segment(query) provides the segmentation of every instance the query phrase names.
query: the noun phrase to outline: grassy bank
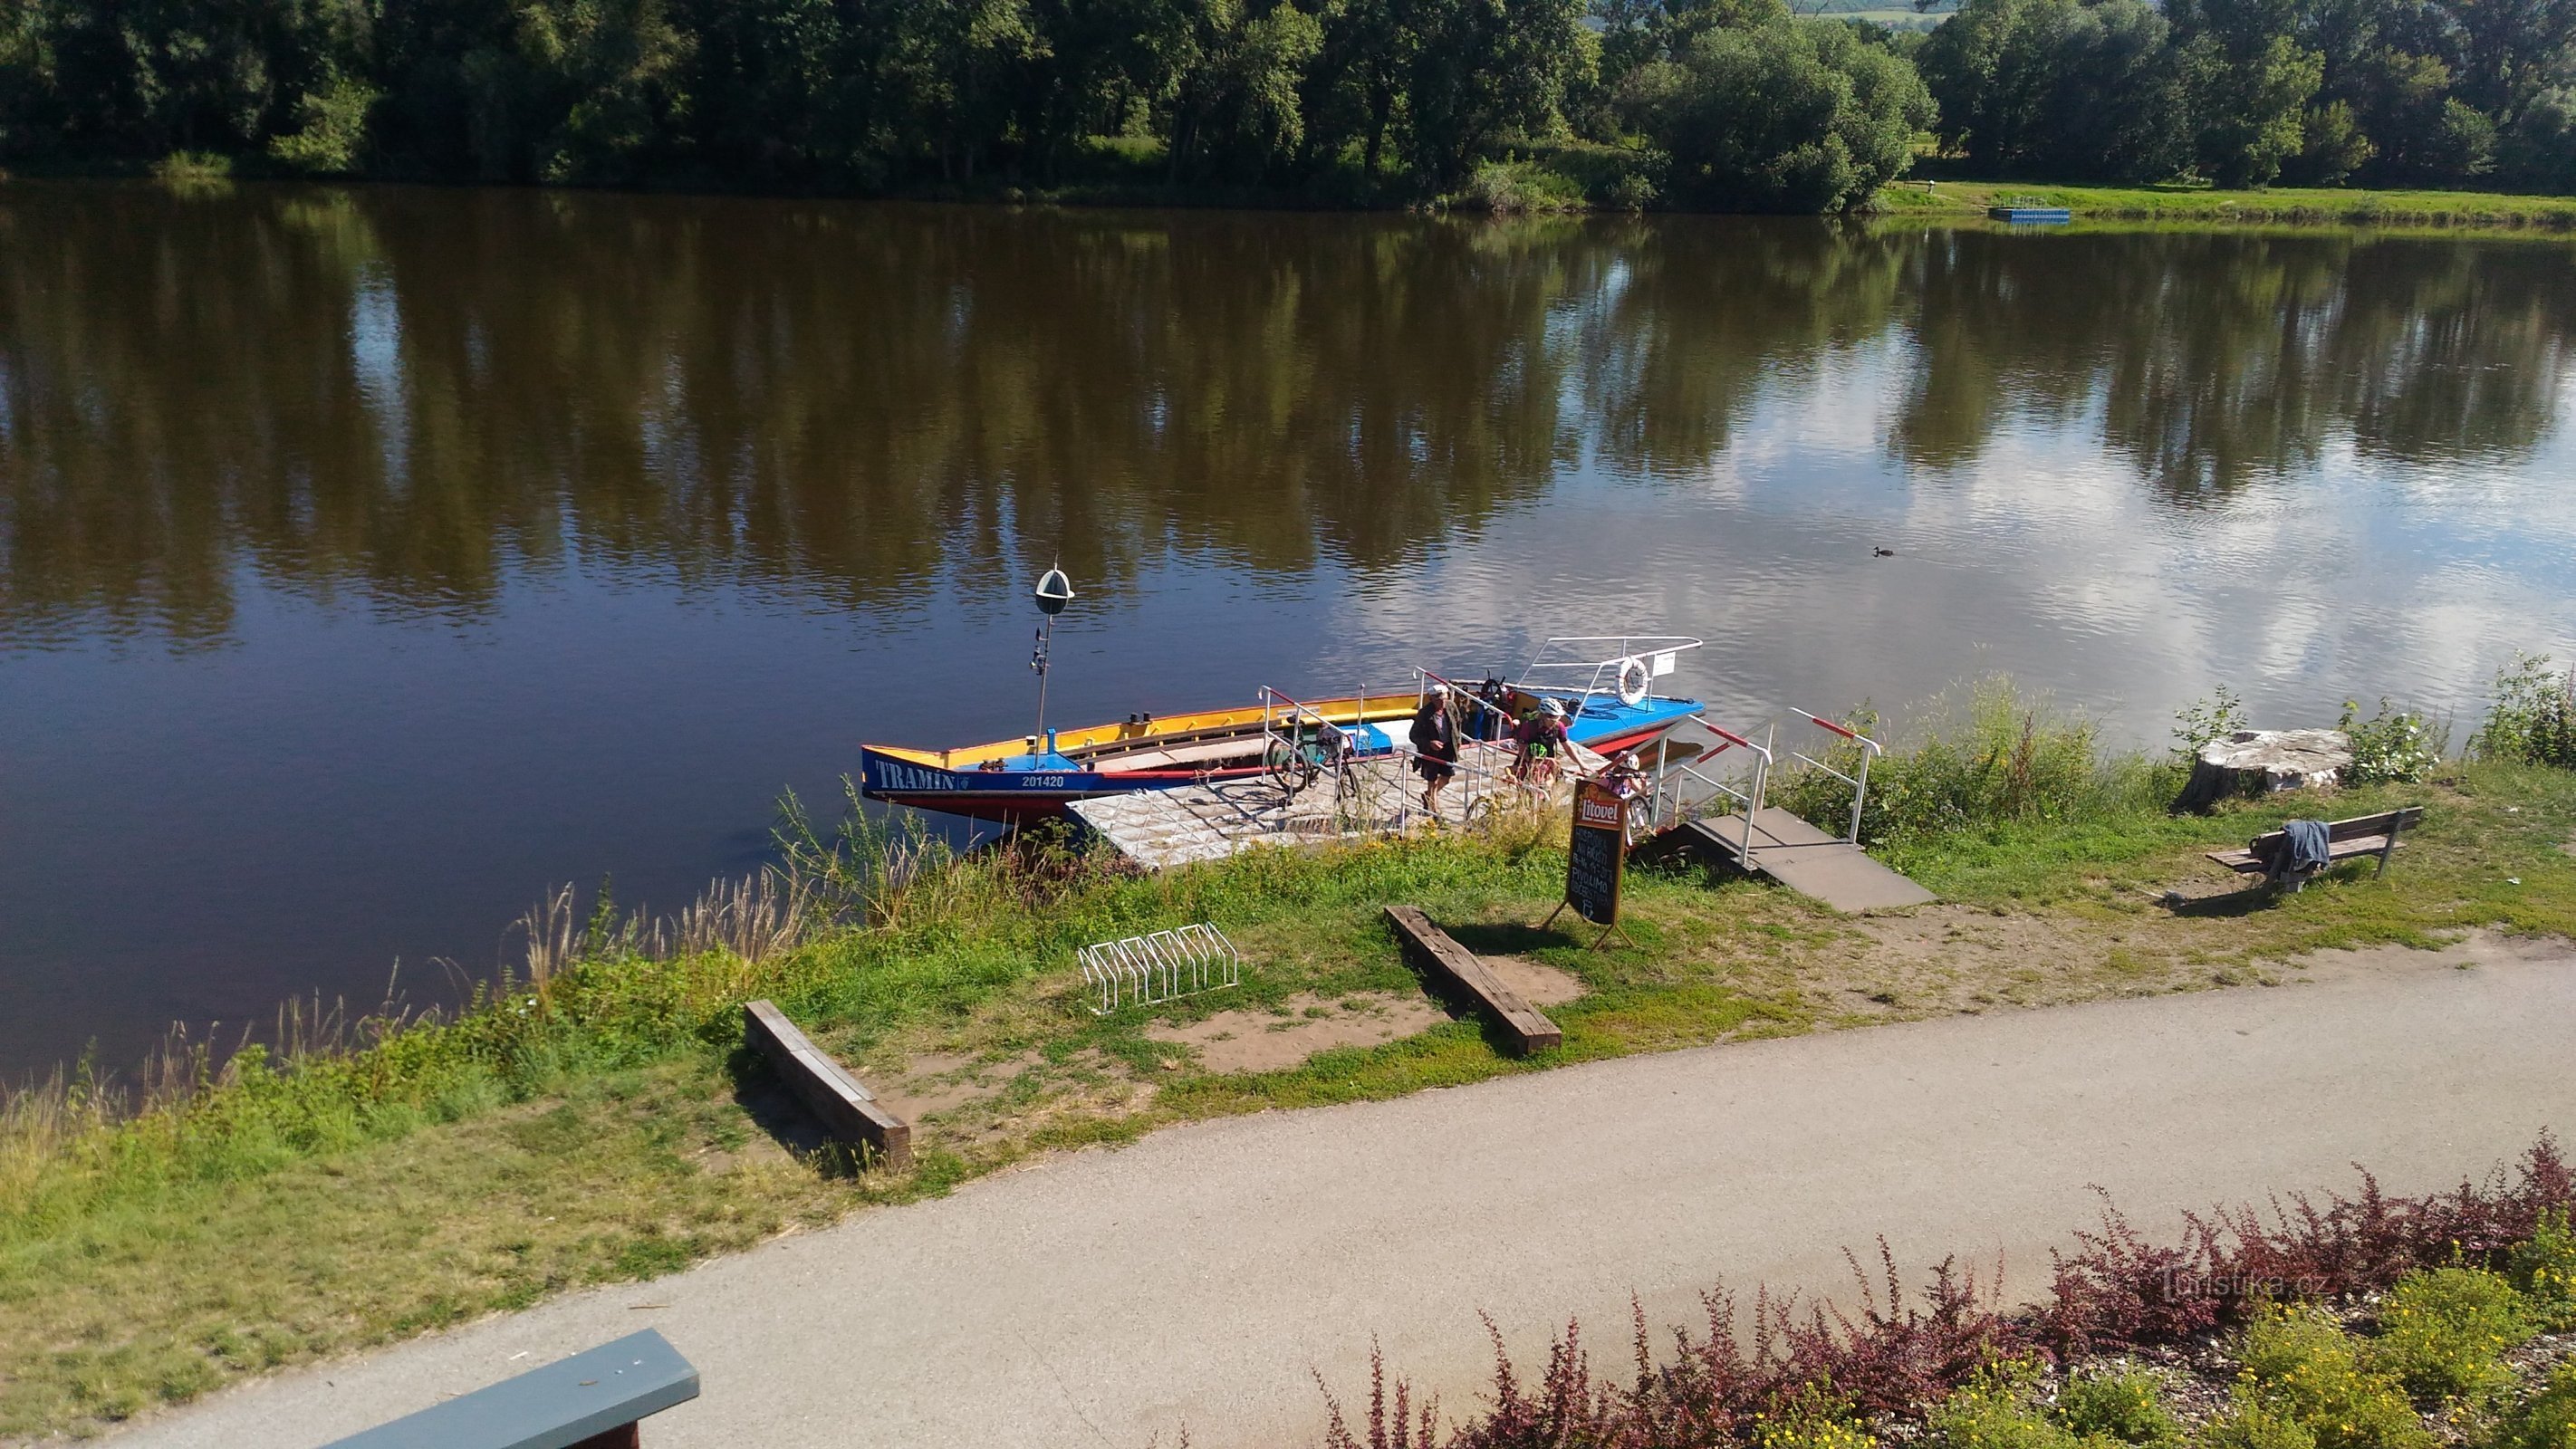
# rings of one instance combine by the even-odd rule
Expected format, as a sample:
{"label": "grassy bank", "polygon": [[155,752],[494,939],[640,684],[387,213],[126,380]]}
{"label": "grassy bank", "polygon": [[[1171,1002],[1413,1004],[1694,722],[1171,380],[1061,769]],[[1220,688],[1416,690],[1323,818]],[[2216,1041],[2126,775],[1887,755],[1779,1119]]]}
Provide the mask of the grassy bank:
{"label": "grassy bank", "polygon": [[1982,218],[1989,206],[2014,202],[2069,208],[2078,220],[2217,225],[2239,224],[2449,228],[2566,231],[2576,228],[2576,198],[2455,191],[2392,191],[2291,187],[2241,190],[2179,185],[2129,187],[1911,179],[1891,184],[1880,192],[1881,209],[1903,217]]}
{"label": "grassy bank", "polygon": [[[2436,781],[2348,790],[2335,814],[2426,801],[2428,822],[2384,881],[2349,870],[2299,896],[2257,897],[2198,855],[2278,821],[2276,804],[2179,817],[2162,808],[2180,779],[2169,762],[2103,755],[2081,722],[2051,721],[1988,689],[1889,766],[1874,830],[1945,903],[1894,916],[1840,919],[1782,891],[1673,864],[1632,874],[1626,945],[1591,953],[1573,933],[1536,930],[1562,883],[1561,824],[1531,818],[1487,833],[1246,856],[1149,879],[1058,847],[956,859],[930,843],[787,827],[792,888],[734,892],[659,926],[556,900],[532,916],[527,964],[458,1019],[308,1031],[275,1052],[181,1053],[124,1095],[82,1075],[0,1110],[0,1435],[83,1432],[256,1372],[520,1306],[578,1285],[643,1279],[868,1205],[918,1198],[1043,1150],[1128,1140],[1160,1125],[1246,1111],[1373,1098],[1635,1052],[1924,1016],[2299,977],[2314,951],[2380,944],[2435,945],[2471,928],[2576,936],[2576,771],[2500,762],[2444,766]],[[738,1003],[767,994],[870,1081],[915,1104],[919,1165],[895,1174],[802,1149],[798,1120],[738,1049]],[[1552,1007],[1566,1044],[1526,1061],[1504,1056],[1474,1023],[1432,1015],[1378,913],[1397,901],[1422,905],[1476,951],[1519,959],[1582,994]],[[1087,1011],[1071,955],[1083,942],[1195,920],[1219,922],[1251,963],[1239,990],[1101,1018]],[[1226,1064],[1243,1042],[1310,1031],[1325,1048],[1260,1069]]]}

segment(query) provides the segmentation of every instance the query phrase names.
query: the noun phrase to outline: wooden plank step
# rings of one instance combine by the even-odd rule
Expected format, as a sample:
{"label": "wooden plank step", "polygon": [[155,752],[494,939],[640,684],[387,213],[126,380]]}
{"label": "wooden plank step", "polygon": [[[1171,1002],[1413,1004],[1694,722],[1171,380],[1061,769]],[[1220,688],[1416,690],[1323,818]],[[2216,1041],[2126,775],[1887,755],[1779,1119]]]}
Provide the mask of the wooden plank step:
{"label": "wooden plank step", "polygon": [[745,1042],[765,1055],[788,1088],[810,1109],[835,1138],[874,1149],[890,1167],[901,1168],[911,1165],[911,1126],[878,1104],[872,1095],[847,1069],[813,1044],[772,1002],[762,999],[745,1004]]}
{"label": "wooden plank step", "polygon": [[1472,998],[1499,1021],[1523,1054],[1561,1045],[1562,1030],[1495,975],[1477,957],[1429,921],[1418,907],[1389,905],[1384,912],[1403,942],[1441,978]]}

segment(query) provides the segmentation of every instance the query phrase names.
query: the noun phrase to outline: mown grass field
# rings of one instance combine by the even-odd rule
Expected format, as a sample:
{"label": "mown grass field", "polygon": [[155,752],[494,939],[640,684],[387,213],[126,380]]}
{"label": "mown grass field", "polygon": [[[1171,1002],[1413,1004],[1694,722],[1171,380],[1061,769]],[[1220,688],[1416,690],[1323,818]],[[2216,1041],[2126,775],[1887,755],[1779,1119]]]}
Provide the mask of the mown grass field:
{"label": "mown grass field", "polygon": [[[2345,792],[2333,814],[2423,800],[2428,822],[2383,881],[2351,868],[2297,896],[2257,897],[2198,855],[2277,822],[2279,805],[2250,804],[2210,817],[2167,815],[2134,778],[2101,810],[1910,837],[1892,856],[1945,901],[1885,918],[1840,919],[1783,891],[1674,864],[1631,873],[1626,947],[1536,928],[1562,883],[1561,826],[1247,857],[1144,880],[1081,859],[924,861],[845,923],[754,963],[723,950],[659,959],[600,935],[586,960],[498,997],[473,1016],[343,1054],[208,1073],[193,1095],[128,1121],[80,1115],[81,1096],[18,1099],[0,1134],[0,1436],[83,1434],[255,1373],[502,1311],[578,1286],[650,1277],[874,1205],[928,1196],[1035,1153],[1126,1141],[1159,1126],[1223,1114],[1378,1098],[1618,1055],[1948,1013],[2297,978],[2299,958],[2326,947],[2441,944],[2469,927],[2576,937],[2576,773],[2488,763],[2446,767],[2437,783]],[[1381,1046],[1331,1049],[1281,1071],[1221,1072],[1148,1030],[1221,1009],[1291,1014],[1296,1002],[1404,998],[1422,989],[1379,917],[1386,902],[1419,903],[1479,952],[1515,954],[1578,977],[1588,994],[1553,1008],[1566,1044],[1525,1061],[1504,1055],[1474,1021],[1452,1020]],[[921,1122],[913,1171],[855,1170],[829,1153],[801,1154],[759,1067],[737,1049],[739,1001],[767,994],[874,1082],[936,1059],[1000,1083]],[[1102,1018],[1086,1010],[1070,956],[1080,942],[1199,919],[1224,925],[1252,965],[1238,991]]]}
{"label": "mown grass field", "polygon": [[2264,224],[2495,229],[2561,232],[2576,229],[2576,198],[2451,191],[2398,191],[2295,187],[2231,190],[2175,184],[2127,187],[1908,178],[1881,190],[1880,206],[1898,216],[1925,218],[1983,217],[1989,206],[2020,200],[2071,209],[2077,222],[2138,222],[2207,225]]}

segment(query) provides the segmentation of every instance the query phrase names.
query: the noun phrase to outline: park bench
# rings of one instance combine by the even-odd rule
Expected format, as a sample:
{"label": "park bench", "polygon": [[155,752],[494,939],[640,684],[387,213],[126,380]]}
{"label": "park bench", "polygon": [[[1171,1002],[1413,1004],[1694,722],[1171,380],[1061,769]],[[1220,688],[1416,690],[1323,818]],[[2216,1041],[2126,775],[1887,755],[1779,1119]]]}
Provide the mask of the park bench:
{"label": "park bench", "polygon": [[884,1108],[846,1068],[818,1047],[771,1002],[757,999],[745,1005],[745,1042],[765,1056],[785,1086],[812,1112],[827,1132],[839,1140],[874,1152],[886,1165],[898,1169],[911,1165],[911,1125]]}
{"label": "park bench", "polygon": [[[2423,807],[2408,807],[2329,823],[2329,866],[2374,855],[2380,862],[2373,876],[2383,873],[2390,857],[2399,845],[2399,833],[2421,822]],[[2264,874],[2269,882],[2302,885],[2304,880],[2273,876],[2271,864],[2283,847],[2287,832],[2278,830],[2253,837],[2244,850],[2208,852],[2207,858],[2242,874]]]}
{"label": "park bench", "polygon": [[645,1330],[337,1441],[324,1449],[638,1449],[641,1419],[699,1396],[700,1374],[657,1331]]}

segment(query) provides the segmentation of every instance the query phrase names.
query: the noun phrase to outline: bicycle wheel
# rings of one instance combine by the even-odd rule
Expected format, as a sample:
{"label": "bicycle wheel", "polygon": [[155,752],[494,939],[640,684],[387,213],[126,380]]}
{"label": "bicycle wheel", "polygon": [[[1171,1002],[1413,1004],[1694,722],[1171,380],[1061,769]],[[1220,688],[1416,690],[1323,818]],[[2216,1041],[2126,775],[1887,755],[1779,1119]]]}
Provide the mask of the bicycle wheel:
{"label": "bicycle wheel", "polygon": [[1269,778],[1285,792],[1294,795],[1315,780],[1319,768],[1309,749],[1284,741],[1273,740],[1265,751],[1264,769]]}

